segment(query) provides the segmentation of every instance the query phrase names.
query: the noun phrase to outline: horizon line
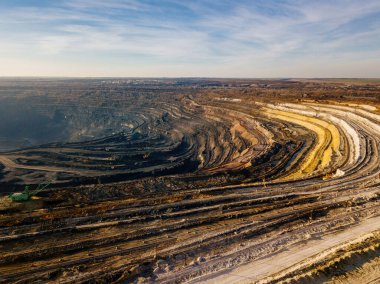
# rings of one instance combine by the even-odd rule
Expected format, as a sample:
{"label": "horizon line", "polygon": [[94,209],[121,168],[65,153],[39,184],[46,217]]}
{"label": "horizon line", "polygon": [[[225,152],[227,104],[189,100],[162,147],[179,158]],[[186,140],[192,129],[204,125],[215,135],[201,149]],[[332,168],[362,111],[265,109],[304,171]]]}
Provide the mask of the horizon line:
{"label": "horizon line", "polygon": [[8,76],[0,75],[0,79],[16,79],[20,78],[41,79],[236,79],[257,80],[276,79],[280,80],[291,79],[321,79],[325,80],[334,79],[353,79],[376,80],[380,80],[380,77],[237,77],[231,76],[233,77],[220,77],[198,76],[53,76],[55,75],[49,76],[33,76],[29,75],[17,76]]}

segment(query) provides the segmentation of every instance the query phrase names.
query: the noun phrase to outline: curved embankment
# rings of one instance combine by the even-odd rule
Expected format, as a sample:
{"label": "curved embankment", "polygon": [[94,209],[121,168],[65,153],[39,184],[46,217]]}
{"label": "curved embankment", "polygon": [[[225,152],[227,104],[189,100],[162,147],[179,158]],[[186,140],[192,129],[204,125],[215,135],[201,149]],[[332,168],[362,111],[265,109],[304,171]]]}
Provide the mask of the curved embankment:
{"label": "curved embankment", "polygon": [[[62,188],[45,192],[37,203],[33,201],[17,206],[2,208],[0,219],[0,283],[29,283],[55,281],[63,283],[87,283],[92,281],[126,283],[171,283],[209,281],[272,283],[324,279],[338,282],[348,278],[357,279],[366,271],[372,270],[368,283],[379,278],[379,271],[373,268],[378,261],[380,218],[379,160],[380,118],[373,107],[310,102],[292,103],[271,103],[198,97],[184,98],[176,102],[161,101],[160,108],[145,107],[123,131],[101,139],[67,144],[53,144],[1,154],[4,179],[28,182],[48,177],[64,183],[100,180],[99,184]],[[101,184],[102,180],[112,181],[123,180],[122,183]],[[327,273],[338,264],[340,273]],[[349,272],[348,265],[357,267]]]}
{"label": "curved embankment", "polygon": [[301,178],[305,175],[313,174],[318,172],[318,169],[326,169],[330,165],[333,155],[340,155],[339,149],[340,143],[340,137],[339,132],[335,126],[330,122],[315,118],[312,116],[305,115],[301,112],[298,114],[292,111],[288,111],[285,107],[280,108],[281,110],[276,110],[279,108],[273,107],[264,110],[270,116],[276,119],[284,120],[304,127],[314,133],[316,137],[316,142],[314,147],[309,152],[304,162],[302,163],[297,171],[285,177],[287,179],[296,179]]}

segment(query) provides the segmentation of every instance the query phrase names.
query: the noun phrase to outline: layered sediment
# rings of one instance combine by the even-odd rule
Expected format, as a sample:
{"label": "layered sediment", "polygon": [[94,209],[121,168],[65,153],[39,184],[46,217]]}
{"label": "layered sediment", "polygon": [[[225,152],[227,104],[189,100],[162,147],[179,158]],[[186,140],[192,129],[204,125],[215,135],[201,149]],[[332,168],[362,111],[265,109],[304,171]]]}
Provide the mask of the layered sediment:
{"label": "layered sediment", "polygon": [[[267,283],[286,283],[314,281],[337,283],[363,277],[365,271],[370,272],[367,283],[378,280],[380,213],[379,159],[380,119],[378,105],[352,101],[252,97],[238,91],[232,96],[202,89],[194,91],[187,89],[176,95],[158,95],[152,100],[146,95],[133,102],[113,104],[106,117],[99,108],[99,118],[84,127],[83,118],[66,115],[67,140],[0,152],[2,190],[14,191],[26,184],[36,184],[45,180],[54,180],[52,187],[39,195],[39,199],[13,205],[2,196],[0,222],[0,283],[27,283],[57,281],[67,283],[111,282],[120,283],[180,283],[184,282]],[[107,109],[112,99],[104,99],[99,105]],[[103,128],[98,136],[93,128],[100,129],[100,123]]]}

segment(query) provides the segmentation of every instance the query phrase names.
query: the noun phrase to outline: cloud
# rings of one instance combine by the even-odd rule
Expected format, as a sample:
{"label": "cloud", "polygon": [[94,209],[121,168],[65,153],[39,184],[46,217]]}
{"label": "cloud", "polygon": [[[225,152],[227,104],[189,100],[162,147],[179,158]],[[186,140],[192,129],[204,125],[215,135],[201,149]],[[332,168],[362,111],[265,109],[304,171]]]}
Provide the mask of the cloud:
{"label": "cloud", "polygon": [[[219,0],[187,1],[165,0],[160,1],[114,0],[105,1],[97,0],[67,0],[63,1],[46,2],[42,5],[8,5],[0,4],[0,35],[4,39],[0,46],[0,56],[36,59],[44,56],[61,62],[63,58],[74,61],[79,56],[83,59],[81,63],[92,60],[97,57],[102,59],[102,64],[115,63],[114,58],[119,58],[120,64],[117,69],[122,70],[126,62],[131,63],[125,70],[129,74],[139,64],[157,71],[161,66],[163,73],[178,71],[178,76],[185,74],[212,76],[211,72],[227,75],[237,73],[236,68],[244,71],[246,75],[259,74],[261,70],[283,70],[283,76],[289,76],[283,66],[278,65],[287,62],[295,62],[289,71],[295,74],[298,66],[303,73],[307,62],[315,62],[316,58],[326,63],[333,58],[337,57],[354,62],[356,57],[365,58],[378,51],[380,44],[380,2],[376,0],[369,0],[365,2],[353,0],[321,1],[290,0],[276,1],[241,1]],[[316,71],[310,67],[311,73]]]}
{"label": "cloud", "polygon": [[131,0],[125,1],[111,0],[107,1],[97,0],[70,0],[65,2],[65,6],[66,6],[73,9],[79,9],[84,10],[98,8],[103,10],[106,9],[115,9],[120,10],[118,9],[135,10],[146,10],[144,11],[151,9],[151,5],[145,4],[141,1]]}

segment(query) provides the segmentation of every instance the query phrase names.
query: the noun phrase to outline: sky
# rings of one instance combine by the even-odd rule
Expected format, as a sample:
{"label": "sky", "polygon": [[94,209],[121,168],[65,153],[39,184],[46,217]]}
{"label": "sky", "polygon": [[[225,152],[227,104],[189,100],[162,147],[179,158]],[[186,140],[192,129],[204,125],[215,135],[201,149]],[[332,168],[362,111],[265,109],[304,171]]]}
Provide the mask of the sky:
{"label": "sky", "polygon": [[223,0],[70,0],[0,0],[0,76],[128,77],[229,77],[262,78],[295,77],[299,78],[312,77],[326,78],[331,77],[361,77],[380,78],[380,0],[374,0]]}

